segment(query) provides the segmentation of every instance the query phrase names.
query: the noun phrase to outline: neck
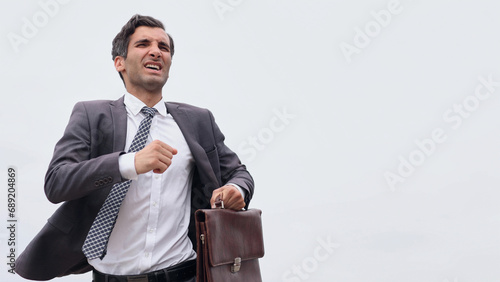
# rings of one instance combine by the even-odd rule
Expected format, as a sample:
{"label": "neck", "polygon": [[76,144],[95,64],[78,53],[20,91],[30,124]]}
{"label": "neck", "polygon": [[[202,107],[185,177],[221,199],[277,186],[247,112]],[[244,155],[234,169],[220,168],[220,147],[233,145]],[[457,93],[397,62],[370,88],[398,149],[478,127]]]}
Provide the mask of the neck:
{"label": "neck", "polygon": [[127,90],[128,92],[140,100],[149,107],[153,107],[155,105],[161,100],[162,96],[162,95],[161,91],[153,93],[152,92],[138,91],[132,91],[128,89]]}

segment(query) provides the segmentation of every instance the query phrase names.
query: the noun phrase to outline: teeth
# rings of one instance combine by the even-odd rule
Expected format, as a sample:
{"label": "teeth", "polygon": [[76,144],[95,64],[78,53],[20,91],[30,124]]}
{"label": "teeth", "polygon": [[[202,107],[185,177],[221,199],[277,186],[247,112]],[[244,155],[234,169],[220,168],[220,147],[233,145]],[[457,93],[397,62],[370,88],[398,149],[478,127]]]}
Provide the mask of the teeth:
{"label": "teeth", "polygon": [[149,68],[153,68],[157,70],[161,69],[160,68],[159,66],[151,64],[147,64],[146,67]]}

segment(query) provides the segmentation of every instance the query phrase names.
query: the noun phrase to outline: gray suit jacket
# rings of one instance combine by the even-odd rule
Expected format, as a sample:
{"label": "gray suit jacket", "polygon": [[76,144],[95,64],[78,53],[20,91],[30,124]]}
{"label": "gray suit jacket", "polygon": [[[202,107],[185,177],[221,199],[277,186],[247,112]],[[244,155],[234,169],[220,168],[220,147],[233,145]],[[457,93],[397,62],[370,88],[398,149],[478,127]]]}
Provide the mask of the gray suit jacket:
{"label": "gray suit jacket", "polygon": [[[49,280],[55,277],[87,272],[92,269],[81,250],[84,241],[92,223],[113,185],[123,181],[118,166],[118,156],[124,153],[127,119],[125,106],[122,97],[116,101],[98,101],[80,102],[75,105],[69,122],[63,136],[57,144],[45,178],[45,192],[49,200],[54,203],[64,202],[49,219],[47,223],[18,258],[16,264],[16,272],[24,278],[36,280]],[[245,202],[247,206],[253,194],[254,184],[251,176],[235,154],[224,143],[224,137],[216,124],[212,115],[208,110],[181,103],[166,103],[167,109],[179,126],[192,152],[195,162],[195,170],[191,198],[192,204],[191,223],[189,229],[189,235],[195,247],[194,211],[201,208],[210,208],[209,202],[213,190],[230,182],[238,185],[246,191]]]}

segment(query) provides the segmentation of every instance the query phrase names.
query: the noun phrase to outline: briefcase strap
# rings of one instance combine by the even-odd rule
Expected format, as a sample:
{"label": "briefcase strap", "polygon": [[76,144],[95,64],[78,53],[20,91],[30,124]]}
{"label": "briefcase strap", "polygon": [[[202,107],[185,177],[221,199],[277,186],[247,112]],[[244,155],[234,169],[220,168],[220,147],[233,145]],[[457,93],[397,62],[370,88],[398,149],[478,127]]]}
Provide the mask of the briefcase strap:
{"label": "briefcase strap", "polygon": [[208,265],[207,248],[205,240],[206,229],[203,223],[198,223],[198,226],[200,233],[198,240],[198,244],[197,271],[197,282],[208,282],[207,271]]}

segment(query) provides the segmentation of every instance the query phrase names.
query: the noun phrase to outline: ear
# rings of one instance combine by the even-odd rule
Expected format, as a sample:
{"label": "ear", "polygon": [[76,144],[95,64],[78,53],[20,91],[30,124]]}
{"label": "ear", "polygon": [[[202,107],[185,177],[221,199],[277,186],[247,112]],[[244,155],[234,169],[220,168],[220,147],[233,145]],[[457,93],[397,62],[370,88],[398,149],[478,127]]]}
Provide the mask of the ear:
{"label": "ear", "polygon": [[121,56],[116,56],[114,60],[115,69],[119,72],[121,72],[125,70],[125,62],[124,64],[125,59]]}

